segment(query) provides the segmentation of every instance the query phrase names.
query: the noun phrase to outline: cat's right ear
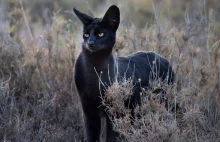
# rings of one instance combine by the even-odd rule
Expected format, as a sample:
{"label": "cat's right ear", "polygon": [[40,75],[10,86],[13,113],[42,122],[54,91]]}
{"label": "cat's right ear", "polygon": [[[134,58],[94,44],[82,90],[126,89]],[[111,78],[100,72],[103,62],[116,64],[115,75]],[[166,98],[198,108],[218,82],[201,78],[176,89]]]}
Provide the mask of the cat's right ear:
{"label": "cat's right ear", "polygon": [[76,9],[74,7],[73,10],[76,15],[81,21],[84,25],[86,25],[90,24],[93,20],[94,19],[90,16],[83,13],[82,13]]}
{"label": "cat's right ear", "polygon": [[104,23],[111,27],[115,32],[118,28],[120,21],[120,12],[119,8],[115,5],[112,5],[107,11],[104,16],[102,20],[102,23]]}

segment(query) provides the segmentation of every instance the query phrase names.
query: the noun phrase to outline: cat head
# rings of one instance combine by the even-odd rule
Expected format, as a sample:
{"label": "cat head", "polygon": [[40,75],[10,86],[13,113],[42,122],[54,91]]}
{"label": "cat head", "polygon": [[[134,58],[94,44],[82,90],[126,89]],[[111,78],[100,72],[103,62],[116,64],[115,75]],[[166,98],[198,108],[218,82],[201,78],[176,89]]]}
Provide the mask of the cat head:
{"label": "cat head", "polygon": [[74,8],[73,10],[76,15],[81,21],[83,25],[83,48],[91,52],[96,52],[105,50],[110,51],[111,51],[115,43],[116,37],[116,32],[118,28],[120,21],[120,12],[118,7],[114,5],[112,5],[107,11],[104,16],[103,18],[94,18],[88,15],[81,12]]}

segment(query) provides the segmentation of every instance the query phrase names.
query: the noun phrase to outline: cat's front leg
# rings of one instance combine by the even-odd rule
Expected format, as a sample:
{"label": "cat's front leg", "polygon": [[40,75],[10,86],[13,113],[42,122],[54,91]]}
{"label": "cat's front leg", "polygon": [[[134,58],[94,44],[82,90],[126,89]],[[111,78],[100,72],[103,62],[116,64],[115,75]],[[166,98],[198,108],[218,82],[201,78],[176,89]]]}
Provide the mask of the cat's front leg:
{"label": "cat's front leg", "polygon": [[84,114],[85,127],[86,131],[87,139],[88,142],[100,142],[100,138],[101,124],[101,117],[100,117],[96,103],[93,102],[95,101],[81,96],[81,101]]}
{"label": "cat's front leg", "polygon": [[121,142],[122,138],[123,139],[119,132],[116,132],[114,129],[114,125],[108,116],[106,116],[106,125],[107,133],[106,142]]}
{"label": "cat's front leg", "polygon": [[100,142],[100,137],[101,123],[101,119],[97,112],[95,111],[88,113],[84,113],[85,127],[86,127],[87,141],[90,142]]}

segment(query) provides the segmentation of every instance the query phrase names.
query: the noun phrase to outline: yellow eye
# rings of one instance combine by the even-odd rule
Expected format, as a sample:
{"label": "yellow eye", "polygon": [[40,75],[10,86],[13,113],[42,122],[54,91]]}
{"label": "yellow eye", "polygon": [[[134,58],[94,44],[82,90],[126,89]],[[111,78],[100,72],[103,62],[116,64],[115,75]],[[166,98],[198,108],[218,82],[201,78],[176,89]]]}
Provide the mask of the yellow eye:
{"label": "yellow eye", "polygon": [[105,34],[103,33],[99,33],[98,36],[101,37]]}
{"label": "yellow eye", "polygon": [[89,37],[89,34],[84,34],[85,37]]}

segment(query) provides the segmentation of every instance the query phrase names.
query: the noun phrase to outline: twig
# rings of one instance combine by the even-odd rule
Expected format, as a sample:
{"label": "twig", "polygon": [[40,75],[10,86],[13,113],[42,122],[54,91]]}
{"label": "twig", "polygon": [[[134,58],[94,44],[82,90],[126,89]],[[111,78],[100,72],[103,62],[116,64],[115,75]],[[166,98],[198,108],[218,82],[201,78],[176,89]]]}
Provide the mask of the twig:
{"label": "twig", "polygon": [[25,13],[23,6],[22,0],[19,0],[19,1],[23,15],[26,26],[31,38],[32,41],[33,39],[33,35],[31,31],[30,26]]}

